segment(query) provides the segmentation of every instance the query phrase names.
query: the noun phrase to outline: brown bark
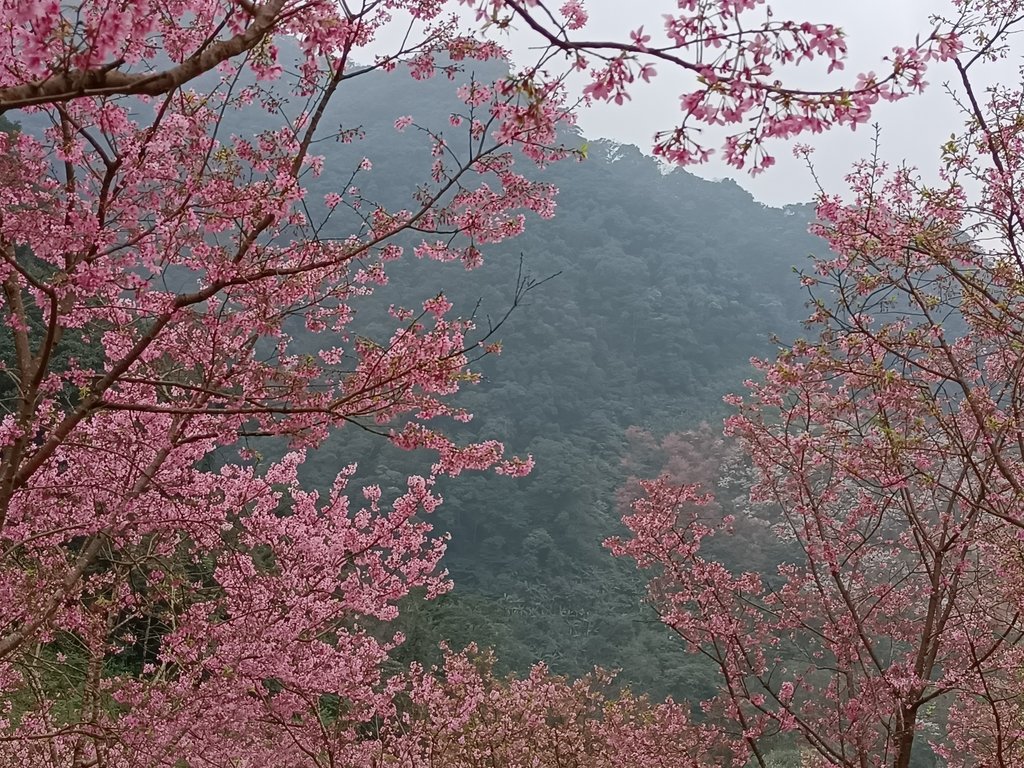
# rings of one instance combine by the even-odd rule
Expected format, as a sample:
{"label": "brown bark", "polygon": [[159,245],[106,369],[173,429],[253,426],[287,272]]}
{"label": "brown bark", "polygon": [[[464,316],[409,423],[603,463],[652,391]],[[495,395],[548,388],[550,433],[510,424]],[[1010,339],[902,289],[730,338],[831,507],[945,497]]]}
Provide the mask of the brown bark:
{"label": "brown bark", "polygon": [[267,36],[278,22],[285,0],[269,0],[261,6],[251,8],[251,22],[245,30],[227,39],[211,43],[180,64],[160,72],[135,74],[119,71],[120,62],[93,69],[72,69],[54,76],[16,86],[0,88],[0,114],[9,110],[34,105],[59,103],[82,97],[124,94],[159,95],[173,90],[212,69],[224,61],[251,49]]}

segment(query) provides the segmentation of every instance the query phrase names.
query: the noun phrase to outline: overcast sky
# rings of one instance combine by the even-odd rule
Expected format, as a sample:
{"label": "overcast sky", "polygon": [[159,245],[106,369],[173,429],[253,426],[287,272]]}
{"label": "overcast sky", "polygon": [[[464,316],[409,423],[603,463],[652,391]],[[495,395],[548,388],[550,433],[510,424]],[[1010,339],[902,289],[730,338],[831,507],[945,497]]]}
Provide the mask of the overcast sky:
{"label": "overcast sky", "polygon": [[[776,17],[835,24],[847,32],[849,59],[841,82],[850,85],[860,72],[885,70],[882,59],[894,45],[910,46],[918,32],[925,37],[932,29],[928,19],[937,10],[950,15],[950,3],[940,0],[774,0],[771,4]],[[942,84],[956,77],[951,65],[933,64],[927,79],[932,84],[926,93],[897,103],[879,105],[875,116],[882,128],[882,156],[894,162],[906,159],[924,169],[934,166],[939,154],[938,148],[963,121],[943,91]],[[582,111],[580,125],[589,138],[606,137],[649,151],[655,130],[672,127],[678,115],[678,94],[684,89],[680,74],[662,66],[652,84],[633,90],[633,101],[624,106],[603,105]],[[716,161],[690,170],[708,178],[732,177],[758,199],[772,205],[811,200],[816,188],[802,163],[792,158],[788,145],[776,144],[774,153],[779,165],[756,179]],[[586,36],[625,39],[630,31],[644,23],[649,31],[661,28],[661,12],[674,10],[675,3],[664,0],[586,0],[592,19]],[[838,188],[852,161],[871,153],[873,131],[862,125],[855,132],[844,127],[823,136],[807,136],[798,140],[816,146],[815,165],[827,188]],[[796,83],[809,86],[825,84],[821,71],[804,66],[790,71]],[[516,57],[530,55],[524,43],[529,37],[513,35],[509,41]]]}

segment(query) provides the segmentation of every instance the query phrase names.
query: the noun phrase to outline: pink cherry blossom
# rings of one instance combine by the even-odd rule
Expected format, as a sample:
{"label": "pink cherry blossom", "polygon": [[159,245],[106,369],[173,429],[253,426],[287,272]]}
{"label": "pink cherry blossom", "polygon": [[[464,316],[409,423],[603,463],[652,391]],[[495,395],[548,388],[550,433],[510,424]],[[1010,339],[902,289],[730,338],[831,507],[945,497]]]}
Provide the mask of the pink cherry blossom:
{"label": "pink cherry blossom", "polygon": [[[508,455],[499,441],[457,442],[445,429],[472,416],[457,404],[459,392],[479,379],[470,359],[496,348],[496,329],[480,330],[441,294],[383,313],[391,325],[373,339],[356,334],[357,322],[404,253],[477,267],[491,246],[520,235],[530,216],[553,216],[555,189],[522,170],[582,154],[559,139],[575,120],[563,70],[590,72],[586,98],[622,103],[655,73],[680,75],[682,116],[656,139],[655,152],[677,163],[703,162],[712,153],[698,129],[731,125],[723,145],[732,164],[762,170],[772,164],[765,143],[868,119],[875,102],[919,92],[928,65],[958,58],[1014,4],[959,2],[964,17],[891,54],[873,81],[809,91],[790,81],[787,67],[815,59],[839,69],[847,43],[835,26],[757,17],[758,1],[667,2],[664,29],[621,41],[587,41],[584,3],[572,0],[553,10],[540,0],[388,0],[358,4],[321,0],[9,0],[0,6],[0,113],[30,110],[47,129],[0,135],[0,307],[13,345],[9,371],[17,390],[0,428],[0,765],[176,766],[473,765],[501,759],[559,760],[563,743],[585,765],[713,764],[729,751],[738,766],[770,728],[805,729],[795,707],[815,680],[800,670],[785,677],[801,691],[780,709],[770,680],[755,705],[736,694],[721,709],[737,728],[690,719],[685,708],[599,694],[590,683],[566,683],[537,668],[525,681],[496,681],[453,653],[443,677],[418,669],[391,675],[390,654],[404,639],[387,628],[413,590],[431,599],[451,588],[442,560],[447,539],[431,527],[440,478],[480,470],[521,477],[534,459]],[[837,706],[814,722],[845,727],[860,712],[848,738],[870,745],[893,708],[941,685],[961,693],[949,712],[955,752],[973,719],[990,742],[1000,722],[1020,722],[1008,675],[985,695],[980,674],[947,649],[989,651],[972,639],[1005,629],[1015,549],[996,521],[1017,521],[1013,409],[998,397],[1015,376],[1014,346],[995,343],[1012,331],[1016,284],[1009,256],[993,266],[956,244],[965,203],[953,177],[982,167],[983,205],[1011,241],[1019,223],[1014,99],[997,92],[991,112],[948,152],[949,190],[921,198],[907,178],[892,182],[878,207],[859,172],[856,205],[824,199],[819,213],[840,256],[819,266],[823,283],[839,268],[861,298],[873,291],[864,253],[897,271],[956,263],[967,286],[983,268],[999,275],[994,294],[964,289],[973,336],[966,342],[902,326],[771,364],[732,424],[766,468],[772,458],[796,464],[792,480],[778,480],[798,535],[816,525],[856,530],[891,509],[879,494],[921,493],[919,475],[957,472],[942,456],[955,436],[982,468],[944,518],[923,520],[919,540],[945,545],[937,587],[899,559],[914,535],[895,536],[874,559],[804,532],[814,562],[849,581],[857,600],[877,602],[878,616],[829,624],[829,653],[850,664],[859,626],[890,627],[899,649],[921,636],[907,606],[934,594],[968,610],[926,676],[903,651],[856,691],[826,691]],[[699,556],[700,542],[720,529],[701,516],[711,501],[693,487],[651,482],[629,521],[635,538],[613,546],[645,563],[693,567],[695,577],[666,592],[666,620],[695,646],[719,636],[723,671],[754,683],[775,660],[755,640],[798,631],[805,606],[843,608],[842,593],[792,569],[778,595],[753,574],[733,574]],[[355,177],[373,167],[365,157],[318,201],[306,185],[337,171],[315,149],[325,139],[354,144],[369,131],[413,126],[411,115],[361,127],[329,125],[325,115],[356,74],[376,69],[423,81],[506,56],[501,35],[510,24],[529,30],[543,50],[496,80],[451,86],[463,103],[445,128],[422,126],[429,177],[411,180],[406,207],[387,208],[363,196]],[[334,431],[361,428],[421,455],[422,469],[385,491],[346,456],[329,487],[314,491],[299,481],[304,460]],[[766,412],[794,399],[827,421],[777,447]],[[918,427],[906,402],[948,380],[961,388],[938,422]],[[926,365],[911,387],[870,367],[898,340]],[[858,414],[874,452],[846,456],[836,422]],[[1008,574],[1003,591],[977,588],[973,563],[983,555]],[[841,395],[814,376],[834,373],[826,353],[847,355]],[[906,578],[889,594],[863,576],[870,570]],[[1004,670],[1022,667],[1008,642],[991,653]],[[879,233],[856,228],[867,207],[878,212]],[[61,363],[64,347],[80,344],[95,356]],[[849,390],[872,392],[861,411],[846,405]],[[288,450],[273,462],[262,455],[268,437]],[[819,485],[816,471],[838,461],[832,485]],[[967,574],[966,603],[946,599]],[[893,413],[895,428],[870,424],[874,413]],[[344,212],[352,228],[325,237]],[[865,311],[843,322],[874,328]],[[903,428],[909,444],[883,450]],[[1000,159],[979,167],[980,146]],[[468,5],[476,27],[451,12]]]}

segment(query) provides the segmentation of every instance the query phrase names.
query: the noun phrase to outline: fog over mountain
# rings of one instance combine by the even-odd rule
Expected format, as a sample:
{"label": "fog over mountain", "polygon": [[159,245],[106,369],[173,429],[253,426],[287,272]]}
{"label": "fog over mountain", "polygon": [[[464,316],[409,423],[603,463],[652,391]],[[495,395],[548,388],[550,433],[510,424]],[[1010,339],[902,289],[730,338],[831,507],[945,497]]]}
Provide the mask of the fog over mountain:
{"label": "fog over mountain", "polygon": [[[822,243],[805,232],[813,213],[811,206],[766,207],[732,181],[712,183],[680,170],[670,173],[636,147],[570,133],[564,141],[587,150],[586,161],[565,160],[540,171],[522,160],[516,168],[559,187],[556,216],[547,222],[531,215],[525,235],[485,249],[485,265],[469,272],[458,263],[440,265],[408,259],[393,265],[394,287],[382,289],[393,303],[413,307],[442,288],[464,315],[475,311],[482,328],[508,311],[520,272],[546,282],[528,294],[499,332],[504,354],[481,361],[483,382],[462,392],[457,401],[478,415],[458,436],[502,439],[512,452],[533,454],[538,466],[526,480],[465,475],[444,485],[445,502],[435,520],[452,534],[446,561],[456,585],[453,593],[430,605],[411,604],[400,622],[409,639],[401,654],[431,660],[441,639],[455,646],[474,640],[495,645],[504,668],[521,670],[541,659],[560,672],[581,674],[595,664],[623,669],[623,679],[653,693],[697,697],[710,693],[701,663],[684,655],[641,602],[641,582],[630,563],[613,559],[601,542],[619,530],[616,494],[626,480],[627,429],[638,427],[660,436],[710,423],[709,435],[720,433],[724,394],[737,391],[751,374],[750,357],[773,355],[773,335],[790,340],[800,334],[807,299],[794,273]],[[426,134],[412,129],[372,133],[351,144],[324,144],[325,174],[312,183],[309,203],[347,183],[362,156],[373,157],[373,170],[358,177],[363,196],[395,206],[410,205],[409,181],[427,170],[430,160]],[[426,85],[399,73],[354,81],[349,97],[327,120],[335,125],[388,125],[406,113],[422,126],[445,132],[456,85],[440,77]],[[410,458],[375,436],[345,428],[307,461],[307,479],[323,485],[355,457],[360,459],[359,477],[397,489],[411,467]],[[745,539],[732,559],[737,568],[773,568],[772,542]],[[372,338],[377,322],[371,314],[357,315],[357,326]],[[340,220],[329,235],[346,234]]]}

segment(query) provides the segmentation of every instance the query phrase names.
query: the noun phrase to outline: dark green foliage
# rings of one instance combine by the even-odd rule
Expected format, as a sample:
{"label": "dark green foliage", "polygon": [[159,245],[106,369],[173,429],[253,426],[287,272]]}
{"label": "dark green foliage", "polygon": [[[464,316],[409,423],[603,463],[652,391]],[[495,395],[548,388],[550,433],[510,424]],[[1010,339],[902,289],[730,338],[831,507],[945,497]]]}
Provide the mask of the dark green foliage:
{"label": "dark green foliage", "polygon": [[[422,264],[410,258],[393,266],[387,301],[412,307],[442,289],[464,313],[480,305],[481,326],[504,313],[512,296],[522,253],[525,269],[539,278],[562,273],[529,297],[502,332],[503,356],[480,362],[485,381],[462,392],[458,402],[476,414],[475,421],[455,431],[463,439],[498,437],[515,453],[533,453],[538,463],[531,477],[464,476],[444,484],[445,503],[437,515],[437,526],[453,533],[446,562],[456,584],[455,592],[432,605],[411,602],[399,623],[409,639],[402,656],[434,661],[439,640],[458,646],[473,638],[496,647],[503,665],[518,670],[541,658],[558,672],[581,675],[594,664],[623,669],[622,680],[653,693],[702,698],[712,693],[713,671],[686,654],[642,602],[642,582],[629,562],[613,560],[600,543],[619,530],[615,493],[627,476],[621,465],[627,427],[638,424],[660,435],[724,417],[723,394],[741,389],[752,356],[773,354],[772,334],[793,338],[806,314],[805,298],[792,272],[820,242],[806,234],[811,208],[766,209],[732,182],[709,183],[680,170],[668,175],[635,148],[600,141],[591,143],[587,162],[568,161],[528,172],[559,187],[558,214],[553,221],[530,219],[526,235],[487,250],[485,266],[469,273],[458,264]],[[426,165],[428,144],[411,129],[401,135],[384,128],[353,147],[338,145],[326,151],[333,177],[316,182],[312,202],[330,190],[364,154],[374,160],[374,170],[358,181],[365,195],[410,207],[411,169]],[[368,126],[387,126],[402,114],[450,134],[446,116],[458,106],[446,97],[455,87],[441,80],[426,88],[398,73],[385,86],[393,98],[382,102],[369,78],[351,91],[346,110]],[[347,428],[308,460],[307,479],[324,486],[340,467],[358,459],[360,478],[381,484],[386,496],[401,492],[407,471],[422,471],[421,459],[405,456],[371,436]],[[378,320],[365,312],[357,322],[372,337]],[[772,557],[747,564],[737,552],[735,568],[758,567]],[[580,146],[584,138],[570,134],[565,141]],[[745,538],[745,553],[761,551]]]}

